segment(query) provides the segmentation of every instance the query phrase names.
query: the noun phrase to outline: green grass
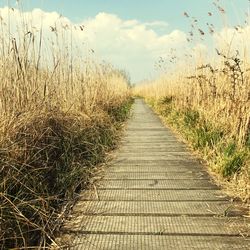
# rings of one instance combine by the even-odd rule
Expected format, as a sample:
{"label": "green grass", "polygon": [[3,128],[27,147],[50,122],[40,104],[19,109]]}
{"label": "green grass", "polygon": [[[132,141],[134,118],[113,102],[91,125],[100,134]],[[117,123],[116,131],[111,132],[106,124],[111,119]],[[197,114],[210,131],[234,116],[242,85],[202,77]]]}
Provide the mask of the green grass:
{"label": "green grass", "polygon": [[221,172],[224,177],[227,177],[232,175],[235,173],[239,172],[244,165],[247,155],[247,153],[243,151],[233,153],[230,157],[225,157],[222,165],[221,166]]}
{"label": "green grass", "polygon": [[237,145],[237,143],[220,127],[216,126],[206,119],[199,111],[188,108],[182,110],[176,109],[173,101],[173,97],[165,97],[159,101],[150,100],[149,104],[166,120],[168,124],[178,130],[191,145],[196,150],[198,150],[211,165],[215,171],[225,178],[229,178],[235,174],[240,172],[243,167],[246,166],[247,162],[250,157],[249,142],[250,141],[249,136],[245,146],[243,148]]}
{"label": "green grass", "polygon": [[129,114],[131,107],[134,101],[133,97],[129,98],[127,102],[122,105],[123,106],[117,105],[107,109],[108,115],[109,113],[114,120],[114,121],[119,122],[124,122],[127,118]]}

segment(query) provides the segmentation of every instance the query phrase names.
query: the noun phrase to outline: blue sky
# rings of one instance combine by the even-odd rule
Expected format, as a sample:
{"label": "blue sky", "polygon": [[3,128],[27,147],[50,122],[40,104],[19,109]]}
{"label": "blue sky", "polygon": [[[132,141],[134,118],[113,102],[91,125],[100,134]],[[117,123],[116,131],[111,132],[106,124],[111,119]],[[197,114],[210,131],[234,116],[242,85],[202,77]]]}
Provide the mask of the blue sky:
{"label": "blue sky", "polygon": [[[91,0],[87,1],[79,0],[21,0],[24,8],[30,10],[34,8],[40,8],[46,11],[56,11],[74,21],[78,22],[89,17],[94,16],[100,12],[113,13],[124,19],[137,19],[141,21],[149,21],[160,20],[168,22],[172,30],[173,29],[177,29],[187,30],[188,26],[182,14],[185,11],[191,15],[203,21],[207,20],[207,15],[208,11],[214,12],[213,22],[217,25],[221,25],[221,19],[215,10],[212,0]],[[219,0],[221,1],[214,0],[226,9],[228,17],[230,23],[236,23],[242,19],[242,12],[247,10],[249,7],[249,0]],[[6,0],[0,0],[0,6],[5,6],[9,2]],[[10,0],[10,5],[15,6],[16,0]]]}
{"label": "blue sky", "polygon": [[[171,34],[174,30],[187,33],[190,31],[190,23],[188,19],[184,17],[183,13],[187,12],[190,17],[195,17],[198,21],[198,27],[207,32],[206,23],[211,23],[216,27],[218,31],[225,25],[233,26],[243,22],[245,18],[244,13],[249,10],[249,0],[214,0],[227,11],[225,16],[221,15],[214,5],[212,0],[124,0],[91,0],[87,1],[79,0],[20,0],[25,11],[31,11],[35,8],[39,8],[46,12],[50,12],[54,11],[68,18],[74,23],[80,23],[89,19],[93,19],[100,13],[104,13],[113,14],[122,21],[131,20],[137,20],[141,25],[144,24],[147,30],[155,32],[161,41],[162,36]],[[119,55],[111,56],[110,61],[114,64],[118,64],[119,67],[124,67],[126,70],[131,71],[132,79],[136,81],[153,76],[153,67],[154,62],[148,62],[144,69],[139,69],[140,61],[138,52],[138,58],[132,57],[133,62],[125,59],[122,54],[120,60],[116,61]],[[15,7],[16,0],[0,0],[0,7],[4,7],[8,2]],[[161,21],[169,25],[152,25],[148,28],[147,24]],[[100,38],[103,39],[109,39],[108,35]],[[105,55],[105,60],[109,60],[108,55]],[[208,16],[208,12],[212,12],[212,16]],[[152,72],[146,75],[150,68]],[[141,61],[144,61],[148,58],[144,57]],[[129,63],[134,65],[130,68]],[[209,40],[203,43],[209,43]],[[152,58],[154,61],[156,58]],[[110,20],[112,19],[110,15]]]}

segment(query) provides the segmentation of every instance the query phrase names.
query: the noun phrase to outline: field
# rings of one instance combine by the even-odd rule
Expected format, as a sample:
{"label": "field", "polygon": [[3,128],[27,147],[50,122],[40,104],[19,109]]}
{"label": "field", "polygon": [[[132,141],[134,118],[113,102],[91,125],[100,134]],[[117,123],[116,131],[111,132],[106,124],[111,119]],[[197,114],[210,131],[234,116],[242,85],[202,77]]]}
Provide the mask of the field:
{"label": "field", "polygon": [[[205,161],[217,182],[231,195],[232,199],[249,203],[250,197],[250,72],[249,21],[232,27],[227,23],[225,10],[219,5],[221,1],[217,0],[213,3],[226,26],[221,30],[208,22],[205,33],[199,25],[199,21],[188,12],[183,13],[191,28],[188,37],[180,30],[167,34],[168,23],[164,21],[143,22],[138,20],[124,20],[117,15],[101,12],[94,18],[85,22],[94,30],[87,33],[95,37],[106,38],[114,43],[98,41],[100,46],[122,62],[131,62],[130,68],[141,66],[142,70],[136,69],[141,77],[150,63],[146,62],[144,70],[141,64],[167,48],[168,44],[174,47],[176,38],[186,47],[186,39],[190,45],[183,55],[175,48],[169,48],[169,53],[164,53],[155,64],[161,74],[156,79],[133,85],[127,72],[103,61],[87,41],[81,43],[86,26],[76,24],[51,11],[50,16],[56,15],[56,21],[52,26],[45,23],[35,23],[29,13],[22,11],[21,4],[17,1],[19,9],[4,7],[3,16],[0,11],[0,249],[48,249],[54,242],[62,226],[77,200],[80,192],[95,186],[94,180],[102,165],[106,163],[110,152],[117,147],[124,124],[129,116],[134,97],[143,98],[174,132],[192,147],[193,152]],[[151,154],[157,164],[157,154],[167,161],[172,159],[168,151],[159,152],[163,138],[147,129],[153,138],[157,136],[161,143],[145,140],[144,151],[139,154],[133,147],[127,160],[129,165],[129,157],[145,157],[137,167],[143,167],[144,161],[148,160],[146,153]],[[153,177],[148,175],[147,179],[137,179],[149,186],[142,186],[141,193],[157,184],[159,180],[152,180],[154,184],[148,183]],[[139,104],[137,114],[143,127],[143,116],[144,104]],[[168,184],[169,179],[162,179],[162,183]],[[150,110],[149,118],[156,119]],[[207,12],[208,18],[212,18],[213,13]],[[144,136],[137,131],[139,140]],[[140,237],[149,236],[146,231],[145,235],[139,233]],[[131,212],[131,219],[138,218]],[[122,50],[120,55],[116,55],[118,49]],[[158,218],[157,211],[151,214]],[[141,56],[140,60],[131,53]],[[210,44],[204,49],[207,40]],[[177,234],[170,230],[169,235]],[[129,237],[136,233],[128,232]],[[214,195],[217,203],[221,201]],[[127,53],[128,61],[123,57]],[[134,172],[129,173],[134,179]],[[207,202],[200,200],[191,202]],[[135,131],[138,125],[135,121]],[[98,36],[92,35],[99,32]]]}
{"label": "field", "polygon": [[[244,200],[249,200],[250,132],[250,82],[249,49],[244,39],[249,35],[248,29],[240,25],[236,27],[227,27],[228,33],[233,32],[233,38],[225,43],[214,42],[212,49],[208,52],[212,55],[207,55],[201,51],[197,54],[189,55],[192,59],[184,58],[181,65],[181,71],[178,67],[173,71],[160,77],[159,79],[136,86],[134,90],[135,95],[144,97],[149,104],[161,115],[164,121],[182,135],[209,165],[210,169],[221,177],[221,181],[224,182],[226,188],[229,188],[230,192]],[[205,33],[194,25],[199,21],[195,20],[191,22],[193,29],[190,39],[195,39],[200,42]],[[226,14],[223,8],[218,5],[218,10],[224,19]],[[161,57],[160,62],[160,66],[164,67],[165,62]],[[189,13],[184,12],[185,17],[190,19]],[[213,36],[214,31],[210,26],[210,32]],[[244,23],[247,27],[248,22]],[[240,43],[237,41],[241,38]]]}
{"label": "field", "polygon": [[[65,215],[73,203],[77,193],[90,185],[90,179],[98,165],[104,161],[107,151],[115,147],[121,125],[128,115],[131,103],[129,85],[126,74],[106,63],[101,63],[93,59],[92,52],[75,45],[71,38],[74,27],[63,27],[59,20],[55,27],[51,28],[50,40],[46,40],[43,36],[43,29],[38,27],[39,32],[33,32],[32,23],[26,22],[24,14],[21,18],[23,22],[17,27],[12,27],[8,20],[1,20],[0,47],[0,173],[0,249],[35,247],[44,249],[53,241],[53,237],[63,221]],[[18,30],[13,37],[13,29]]]}

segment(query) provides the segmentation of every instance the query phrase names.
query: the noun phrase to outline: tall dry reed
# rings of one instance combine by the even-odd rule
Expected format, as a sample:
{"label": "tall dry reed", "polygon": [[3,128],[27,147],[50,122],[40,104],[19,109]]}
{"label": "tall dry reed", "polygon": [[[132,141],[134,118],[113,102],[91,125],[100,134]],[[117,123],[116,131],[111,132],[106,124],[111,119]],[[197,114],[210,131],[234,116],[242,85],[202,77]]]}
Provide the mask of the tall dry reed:
{"label": "tall dry reed", "polygon": [[[249,199],[250,147],[250,81],[249,48],[246,40],[249,35],[249,23],[247,19],[244,25],[238,25],[234,27],[227,26],[222,31],[218,31],[214,25],[207,23],[208,27],[208,34],[211,34],[210,41],[217,41],[209,51],[209,56],[201,52],[198,57],[194,52],[187,56],[183,55],[182,60],[181,69],[176,66],[176,70],[170,74],[165,73],[158,79],[149,83],[139,85],[134,88],[134,94],[146,98],[161,115],[167,119],[168,124],[174,127],[183,134],[186,139],[192,144],[194,148],[199,150],[203,156],[209,163],[212,169],[228,179],[232,180],[233,185],[243,199]],[[188,42],[193,46],[207,38],[207,34],[199,26],[199,20],[190,17],[188,13],[184,11],[184,16],[190,20],[191,24],[191,30],[189,33]],[[226,10],[216,2],[214,4],[222,16],[223,20],[226,19]],[[208,17],[211,23],[213,12],[208,12]],[[164,60],[161,58],[160,62],[164,64]]]}
{"label": "tall dry reed", "polygon": [[[125,119],[128,114],[130,102],[128,80],[125,74],[106,63],[99,63],[94,60],[92,51],[86,53],[86,49],[74,45],[73,37],[74,27],[66,26],[59,21],[52,27],[33,27],[31,21],[27,21],[27,16],[20,11],[9,9],[9,15],[6,21],[1,16],[0,29],[0,173],[0,249],[47,248],[52,241],[56,231],[60,226],[65,214],[72,204],[76,193],[90,185],[95,166],[104,160],[106,152],[114,147],[117,137],[119,125]],[[19,12],[20,19],[17,27],[11,27],[11,20]],[[44,28],[50,29],[50,33],[44,34]]]}

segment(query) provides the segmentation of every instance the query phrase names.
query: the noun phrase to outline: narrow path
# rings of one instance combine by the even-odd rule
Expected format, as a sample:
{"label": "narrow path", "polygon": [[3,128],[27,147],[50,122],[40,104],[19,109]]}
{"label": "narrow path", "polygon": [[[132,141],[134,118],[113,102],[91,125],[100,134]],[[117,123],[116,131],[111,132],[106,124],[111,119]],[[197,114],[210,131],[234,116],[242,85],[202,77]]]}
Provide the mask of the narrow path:
{"label": "narrow path", "polygon": [[70,236],[75,236],[73,249],[92,250],[136,250],[171,249],[175,250],[184,249],[250,249],[250,240],[241,236],[244,230],[244,219],[233,216],[224,216],[232,209],[232,205],[227,198],[211,180],[204,168],[192,156],[187,150],[184,144],[178,141],[172,132],[164,127],[158,118],[142,100],[135,100],[133,116],[129,122],[122,147],[117,151],[117,155],[97,190],[90,196],[81,200],[74,208],[73,219],[66,224],[63,230]]}

